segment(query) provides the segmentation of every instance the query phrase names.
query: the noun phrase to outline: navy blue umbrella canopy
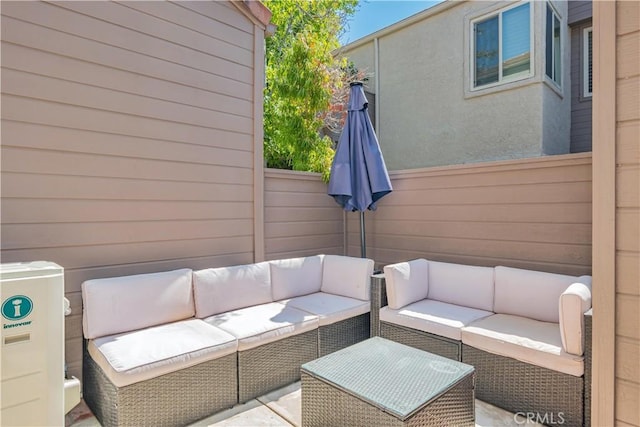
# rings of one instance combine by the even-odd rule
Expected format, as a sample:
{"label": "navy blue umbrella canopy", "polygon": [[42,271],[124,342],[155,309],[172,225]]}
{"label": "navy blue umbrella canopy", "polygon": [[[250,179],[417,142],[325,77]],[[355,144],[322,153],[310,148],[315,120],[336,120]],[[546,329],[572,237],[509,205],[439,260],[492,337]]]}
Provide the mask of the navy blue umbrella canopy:
{"label": "navy blue umbrella canopy", "polygon": [[[366,210],[375,210],[377,201],[393,190],[376,135],[373,129],[368,113],[368,103],[361,83],[352,83],[346,121],[340,137],[332,165],[328,188],[328,192],[345,211],[358,211],[362,213]],[[365,257],[364,242],[364,217],[361,213],[361,232],[362,256]]]}

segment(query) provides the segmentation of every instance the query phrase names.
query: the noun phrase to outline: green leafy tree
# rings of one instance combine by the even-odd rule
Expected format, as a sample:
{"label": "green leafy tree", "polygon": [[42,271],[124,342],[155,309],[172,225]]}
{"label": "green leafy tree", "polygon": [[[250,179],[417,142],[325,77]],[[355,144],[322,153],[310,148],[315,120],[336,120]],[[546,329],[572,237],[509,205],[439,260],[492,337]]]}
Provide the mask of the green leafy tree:
{"label": "green leafy tree", "polygon": [[327,180],[334,151],[332,141],[319,133],[330,109],[333,93],[344,85],[346,62],[345,58],[337,58],[331,53],[339,47],[339,37],[347,18],[355,12],[358,0],[264,0],[265,5],[273,12],[271,22],[277,27],[276,32],[266,40],[266,82],[264,102],[264,150],[267,167],[318,172]]}

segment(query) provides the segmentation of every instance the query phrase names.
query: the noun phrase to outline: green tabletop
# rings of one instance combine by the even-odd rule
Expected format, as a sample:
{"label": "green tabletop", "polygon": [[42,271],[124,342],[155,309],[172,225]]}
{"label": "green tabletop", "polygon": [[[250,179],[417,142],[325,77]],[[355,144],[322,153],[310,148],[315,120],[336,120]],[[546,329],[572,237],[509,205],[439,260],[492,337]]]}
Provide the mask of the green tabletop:
{"label": "green tabletop", "polygon": [[442,357],[379,337],[374,337],[302,365],[302,372],[322,380],[387,412],[402,420],[406,419],[444,393],[468,375],[473,373],[475,367]]}

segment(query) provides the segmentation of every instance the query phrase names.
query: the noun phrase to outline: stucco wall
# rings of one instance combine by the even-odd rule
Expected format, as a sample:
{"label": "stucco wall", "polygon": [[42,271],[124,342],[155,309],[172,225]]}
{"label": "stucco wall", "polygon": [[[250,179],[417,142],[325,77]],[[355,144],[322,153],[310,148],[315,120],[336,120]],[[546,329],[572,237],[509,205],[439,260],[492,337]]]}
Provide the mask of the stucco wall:
{"label": "stucco wall", "polygon": [[374,42],[370,41],[361,45],[354,49],[349,51],[348,54],[340,52],[337,54],[340,56],[344,55],[357,66],[358,69],[364,71],[368,74],[369,80],[365,83],[367,92],[375,93],[375,59]]}
{"label": "stucco wall", "polygon": [[[546,154],[567,153],[569,149],[569,121],[568,82],[569,34],[566,27],[563,31],[565,65],[563,80],[563,97],[556,100],[546,96],[544,84],[544,23],[545,3],[531,2],[534,12],[533,58],[535,75],[524,80],[488,89],[469,91],[470,67],[469,36],[471,19],[504,7],[504,2],[460,2],[453,4],[442,4],[421,14],[425,17],[394,31],[386,30],[371,36],[379,39],[379,57],[377,106],[380,112],[378,134],[387,165],[391,170],[508,159],[534,157]],[[345,52],[357,65],[373,47],[373,41],[365,41],[345,47]],[[566,4],[558,3],[559,12],[566,19]]]}
{"label": "stucco wall", "polygon": [[[543,92],[542,96],[543,100],[542,109],[543,118],[542,129],[542,154],[549,155],[570,153],[571,113],[571,30],[567,23],[568,10],[567,2],[553,2],[556,9],[564,23],[561,27],[561,40],[563,41],[561,54],[562,58],[562,74],[560,87],[545,75],[543,75],[544,83],[542,87]],[[541,74],[544,74],[544,60],[540,62],[542,67]],[[541,44],[541,50],[545,45]]]}
{"label": "stucco wall", "polygon": [[[546,86],[543,89],[543,98],[542,143],[542,154],[546,155],[563,154],[570,152],[570,134],[571,114],[570,105],[571,101],[568,89],[562,88],[562,96],[557,89]],[[569,74],[566,74],[567,79]]]}

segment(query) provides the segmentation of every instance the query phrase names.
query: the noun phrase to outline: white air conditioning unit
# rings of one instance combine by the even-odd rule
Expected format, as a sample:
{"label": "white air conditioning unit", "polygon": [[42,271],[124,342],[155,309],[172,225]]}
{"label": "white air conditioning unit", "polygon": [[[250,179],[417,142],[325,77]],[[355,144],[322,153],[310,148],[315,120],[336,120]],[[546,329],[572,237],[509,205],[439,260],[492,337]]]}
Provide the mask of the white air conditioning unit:
{"label": "white air conditioning unit", "polygon": [[0,424],[4,426],[64,426],[64,293],[64,277],[63,268],[51,262],[6,263],[0,265],[0,298],[2,314],[1,370],[1,415]]}

